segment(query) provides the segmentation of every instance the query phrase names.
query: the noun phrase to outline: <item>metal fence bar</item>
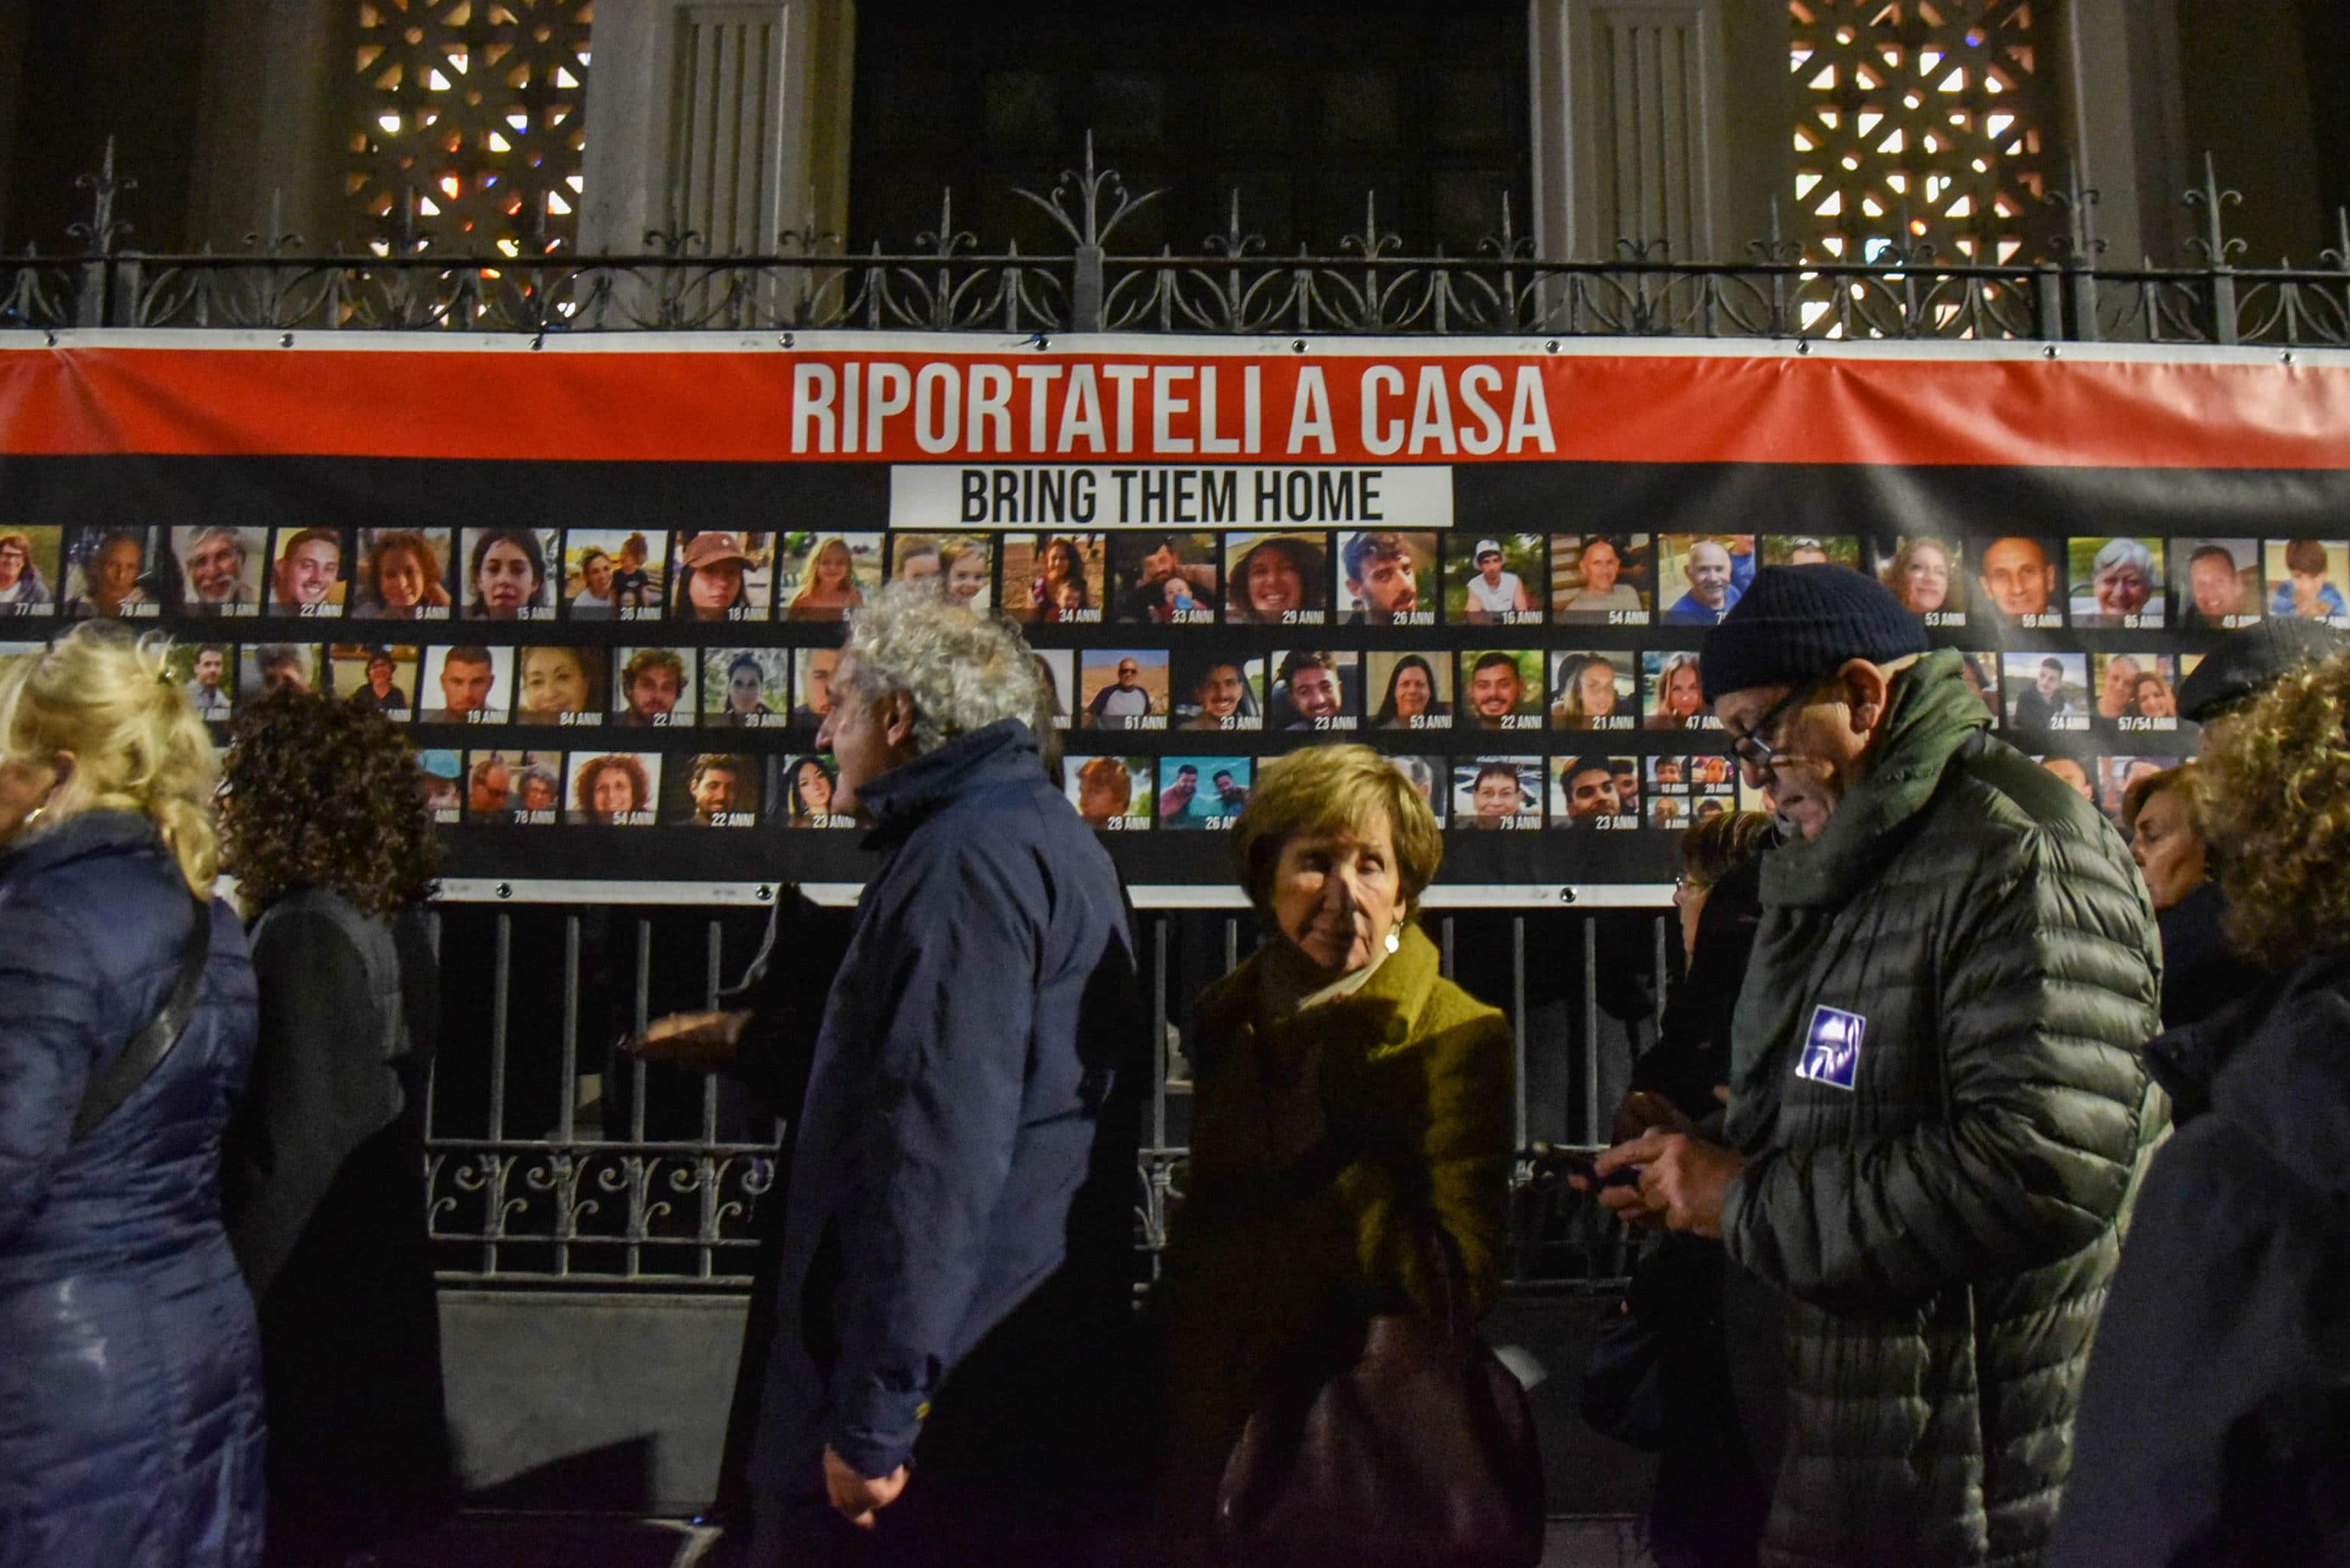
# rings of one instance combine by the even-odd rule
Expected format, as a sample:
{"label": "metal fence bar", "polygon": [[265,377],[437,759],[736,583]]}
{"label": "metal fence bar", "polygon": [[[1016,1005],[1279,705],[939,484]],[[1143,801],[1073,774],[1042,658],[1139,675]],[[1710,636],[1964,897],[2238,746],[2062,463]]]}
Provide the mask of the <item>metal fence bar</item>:
{"label": "metal fence bar", "polygon": [[1530,1143],[1527,1076],[1528,1034],[1526,1003],[1526,921],[1523,913],[1512,917],[1513,950],[1513,982],[1512,1012],[1513,1033],[1513,1147],[1523,1150]]}
{"label": "metal fence bar", "polygon": [[[1151,1035],[1153,1069],[1151,1149],[1165,1149],[1168,1140],[1169,1006],[1170,917],[1162,911],[1152,919],[1152,946],[1153,959]],[[1226,921],[1229,929],[1234,923]]]}
{"label": "metal fence bar", "polygon": [[1593,916],[1580,917],[1583,965],[1583,1045],[1582,1057],[1585,1119],[1584,1144],[1595,1147],[1603,1144],[1600,1097],[1598,987],[1597,982],[1597,926]]}

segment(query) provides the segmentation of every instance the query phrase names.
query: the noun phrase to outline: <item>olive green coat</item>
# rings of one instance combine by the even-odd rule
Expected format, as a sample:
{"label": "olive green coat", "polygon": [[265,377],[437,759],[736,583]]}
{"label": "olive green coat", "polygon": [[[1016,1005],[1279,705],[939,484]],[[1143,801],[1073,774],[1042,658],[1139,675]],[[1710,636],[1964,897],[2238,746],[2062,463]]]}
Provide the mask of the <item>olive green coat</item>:
{"label": "olive green coat", "polygon": [[1196,1075],[1190,1174],[1149,1309],[1161,1349],[1166,1396],[1159,1517],[1178,1536],[1206,1535],[1222,1469],[1265,1379],[1327,1324],[1427,1301],[1409,1216],[1433,1214],[1459,1251],[1480,1313],[1498,1289],[1512,1141],[1513,1040],[1504,1018],[1440,976],[1437,950],[1417,926],[1407,926],[1399,947],[1357,992],[1264,1026],[1258,1020],[1262,954],[1202,995],[1191,1044]]}
{"label": "olive green coat", "polygon": [[[1982,733],[1982,707],[1945,650],[1898,679],[1874,763],[1815,840],[1773,849],[1762,870],[1763,919],[1736,1014],[1728,1137],[1750,1158],[1722,1215],[1725,1245],[1743,1268],[1788,1294],[1788,1428],[1762,1561],[1783,1568],[2006,1568],[2036,1563],[2066,1476],[2074,1402],[2139,1171],[2168,1115],[2139,1049],[2157,1029],[2158,942],[2147,897],[2116,832],[2079,796],[2013,749]],[[1849,1087],[1797,1075],[1821,1005],[1866,1019]]]}

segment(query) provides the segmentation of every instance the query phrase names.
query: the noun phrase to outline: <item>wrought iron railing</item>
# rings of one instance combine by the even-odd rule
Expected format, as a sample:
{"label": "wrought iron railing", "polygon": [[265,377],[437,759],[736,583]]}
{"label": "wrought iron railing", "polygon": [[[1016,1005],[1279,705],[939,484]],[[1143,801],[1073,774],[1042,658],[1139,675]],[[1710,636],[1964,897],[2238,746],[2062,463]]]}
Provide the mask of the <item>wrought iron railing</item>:
{"label": "wrought iron railing", "polygon": [[1061,254],[983,250],[944,197],[938,223],[903,250],[847,250],[829,235],[784,234],[769,254],[715,255],[680,224],[647,234],[643,254],[585,258],[556,254],[543,238],[515,244],[516,255],[451,255],[398,232],[359,254],[316,254],[273,216],[239,254],[146,254],[128,248],[111,149],[99,173],[82,177],[93,204],[73,255],[22,254],[0,271],[0,327],[468,331],[525,333],[701,330],[771,334],[850,329],[968,330],[1023,336],[1104,330],[1245,335],[1369,334],[2089,340],[2350,348],[2350,211],[2335,214],[2339,240],[2311,267],[2243,267],[2244,242],[2227,234],[2226,213],[2242,201],[2206,161],[2204,183],[2183,195],[2199,229],[2179,265],[2109,266],[2095,229],[2095,191],[2057,193],[2067,222],[2044,256],[1994,265],[1943,258],[1931,244],[1879,247],[1863,260],[1818,260],[1776,232],[1750,243],[1737,261],[1676,259],[1663,241],[1622,239],[1607,260],[1543,259],[1503,203],[1503,230],[1466,254],[1409,254],[1367,202],[1363,230],[1329,253],[1275,255],[1250,231],[1235,192],[1225,228],[1191,254],[1118,254],[1110,247],[1121,223],[1159,192],[1128,193],[1117,171],[1097,167],[1088,138],[1085,156],[1045,194],[1021,191],[1068,241]]}
{"label": "wrought iron railing", "polygon": [[[758,948],[763,915],[448,906],[436,917],[448,1006],[428,1120],[429,1220],[442,1281],[454,1285],[741,1290],[751,1282],[757,1204],[776,1181],[775,1112],[727,1080],[647,1064],[609,1048],[619,1032],[671,1009],[715,1005],[720,986]],[[1449,973],[1513,1017],[1517,1041],[1515,1142],[1596,1148],[1638,1052],[1651,1042],[1667,963],[1663,920],[1648,913],[1454,913],[1430,918]],[[1230,970],[1250,940],[1243,922],[1223,915],[1151,911],[1141,916],[1155,1063],[1134,1189],[1138,1285],[1149,1279],[1180,1192],[1191,1121],[1181,1025],[1198,985]],[[1621,1236],[1591,1205],[1536,1179],[1531,1158],[1521,1158],[1513,1183],[1508,1273],[1521,1289],[1580,1290],[1611,1286],[1623,1268]]]}

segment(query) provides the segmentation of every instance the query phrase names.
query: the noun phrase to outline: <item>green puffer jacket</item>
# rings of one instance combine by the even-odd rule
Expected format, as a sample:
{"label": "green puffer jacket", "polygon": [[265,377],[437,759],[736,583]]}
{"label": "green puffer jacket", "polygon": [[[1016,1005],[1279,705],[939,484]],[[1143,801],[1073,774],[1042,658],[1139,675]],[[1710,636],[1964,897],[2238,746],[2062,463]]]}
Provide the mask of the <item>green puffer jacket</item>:
{"label": "green puffer jacket", "polygon": [[2037,1563],[2067,1473],[2071,1422],[2092,1336],[2118,1255],[2120,1226],[2168,1109],[2140,1055],[2157,1028],[2158,939],[2148,899],[2116,833],[2079,796],[2013,749],[1982,733],[1985,712],[1946,649],[1897,679],[1879,753],[1818,839],[1773,850],[1762,871],[1763,919],[1736,1014],[1728,1137],[1750,1159],[1724,1207],[1723,1241],[1741,1265],[1787,1294],[1787,1434],[1761,1560],[1777,1568],[2020,1568]]}

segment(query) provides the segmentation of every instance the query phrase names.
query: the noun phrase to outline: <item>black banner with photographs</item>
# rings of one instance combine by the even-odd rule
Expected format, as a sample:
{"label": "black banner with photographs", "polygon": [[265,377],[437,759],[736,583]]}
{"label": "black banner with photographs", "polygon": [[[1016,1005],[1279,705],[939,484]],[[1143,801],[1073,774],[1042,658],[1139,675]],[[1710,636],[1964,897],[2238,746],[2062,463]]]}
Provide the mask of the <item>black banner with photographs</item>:
{"label": "black banner with photographs", "polygon": [[2194,753],[2196,731],[2177,716],[2177,686],[2221,638],[2270,616],[2350,621],[2350,474],[2337,470],[1536,459],[1452,463],[1141,464],[1104,470],[947,461],[599,462],[573,459],[41,452],[0,460],[0,652],[26,650],[73,617],[117,616],[169,628],[186,684],[209,719],[285,680],[334,692],[409,726],[459,877],[692,883],[857,882],[867,864],[855,821],[832,812],[833,763],[817,746],[846,612],[907,577],[1022,625],[1061,703],[1067,794],[1140,886],[1230,888],[1222,839],[1267,761],[1298,746],[1359,739],[1419,784],[1447,828],[1447,886],[1653,898],[1674,874],[1678,832],[1708,815],[1769,804],[1740,781],[1698,693],[1707,631],[1764,565],[1825,560],[1878,576],[1966,665],[2001,732],[2112,813],[2131,778]]}

